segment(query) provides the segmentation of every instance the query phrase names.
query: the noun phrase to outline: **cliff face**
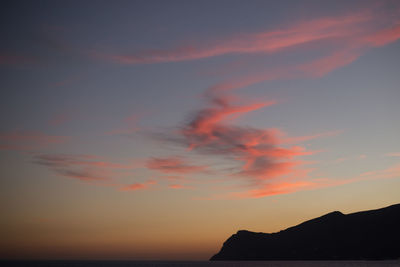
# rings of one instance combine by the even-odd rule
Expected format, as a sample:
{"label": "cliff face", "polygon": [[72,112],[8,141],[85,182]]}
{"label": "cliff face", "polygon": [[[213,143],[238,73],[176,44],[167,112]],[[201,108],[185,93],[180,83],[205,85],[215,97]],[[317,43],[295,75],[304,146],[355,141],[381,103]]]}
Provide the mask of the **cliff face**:
{"label": "cliff face", "polygon": [[264,233],[256,233],[243,230],[239,231],[224,242],[222,249],[209,260],[367,260],[400,259],[400,204],[381,209],[359,212],[345,215],[337,211],[325,215],[305,222],[277,233],[268,234]]}

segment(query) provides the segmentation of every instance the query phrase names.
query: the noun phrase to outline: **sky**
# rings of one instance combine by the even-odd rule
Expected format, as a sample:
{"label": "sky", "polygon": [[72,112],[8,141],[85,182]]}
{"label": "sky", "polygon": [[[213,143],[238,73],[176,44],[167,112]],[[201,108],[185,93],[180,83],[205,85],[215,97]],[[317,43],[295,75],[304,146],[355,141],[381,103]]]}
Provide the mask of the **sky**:
{"label": "sky", "polygon": [[400,1],[234,1],[151,1],[4,1],[0,13],[0,171],[0,259],[122,259],[145,260],[206,260],[219,250],[225,240],[240,229],[261,232],[275,232],[335,210],[346,213],[383,207],[400,202],[400,87]]}

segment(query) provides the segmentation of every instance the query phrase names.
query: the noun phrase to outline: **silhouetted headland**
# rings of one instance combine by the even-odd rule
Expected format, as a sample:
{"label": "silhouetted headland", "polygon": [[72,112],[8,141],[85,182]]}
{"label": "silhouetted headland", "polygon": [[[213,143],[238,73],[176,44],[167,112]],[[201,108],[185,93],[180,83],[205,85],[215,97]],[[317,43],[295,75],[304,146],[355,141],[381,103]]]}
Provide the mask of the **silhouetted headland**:
{"label": "silhouetted headland", "polygon": [[304,222],[298,225],[276,233],[257,233],[244,230],[239,231],[224,242],[222,249],[209,260],[383,260],[400,258],[400,203],[385,208],[354,213],[346,215],[338,211]]}

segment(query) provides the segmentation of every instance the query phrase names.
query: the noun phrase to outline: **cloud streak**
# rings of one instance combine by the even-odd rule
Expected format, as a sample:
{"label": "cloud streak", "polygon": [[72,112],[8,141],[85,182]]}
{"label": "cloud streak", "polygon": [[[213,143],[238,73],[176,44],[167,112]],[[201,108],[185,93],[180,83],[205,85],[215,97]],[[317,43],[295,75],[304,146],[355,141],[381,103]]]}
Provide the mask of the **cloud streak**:
{"label": "cloud streak", "polygon": [[20,55],[5,53],[0,53],[0,65],[11,66],[20,66],[34,63],[37,61],[33,58]]}
{"label": "cloud streak", "polygon": [[135,114],[134,114],[123,119],[123,126],[106,132],[105,134],[108,135],[129,135],[134,133],[140,130],[140,126],[139,128],[138,123],[140,116]]}
{"label": "cloud streak", "polygon": [[[275,53],[285,49],[299,47],[317,41],[327,41],[331,42],[336,40],[350,44],[357,44],[357,46],[381,46],[394,41],[400,38],[400,30],[399,21],[391,21],[387,19],[388,14],[375,11],[377,7],[370,7],[343,15],[327,17],[322,17],[305,21],[298,21],[293,24],[266,31],[240,34],[216,40],[203,41],[196,45],[187,45],[169,49],[149,50],[145,50],[131,54],[107,54],[93,53],[98,57],[123,64],[144,64],[168,62],[175,62],[200,59],[230,54],[264,54]],[[352,61],[349,58],[347,62]]]}
{"label": "cloud streak", "polygon": [[288,48],[323,39],[342,38],[351,36],[356,32],[360,31],[360,25],[371,20],[371,15],[364,12],[358,14],[354,14],[336,17],[326,17],[298,23],[280,29],[248,34],[243,34],[225,38],[221,40],[210,41],[208,44],[201,46],[184,46],[167,50],[147,50],[131,55],[104,55],[107,59],[124,64],[139,64],[169,62],[192,60],[231,54],[273,53]]}
{"label": "cloud streak", "polygon": [[171,157],[167,158],[153,158],[149,159],[146,165],[149,169],[155,170],[168,174],[183,174],[203,172],[206,170],[206,166],[201,166],[191,165],[187,163],[182,159],[178,157]]}
{"label": "cloud streak", "polygon": [[400,157],[400,152],[394,152],[390,153],[387,153],[383,156],[390,157]]}
{"label": "cloud streak", "polygon": [[[224,55],[265,55],[279,52],[285,49],[298,50],[304,50],[307,46],[317,50],[323,47],[329,47],[335,44],[331,49],[313,58],[300,63],[263,70],[259,68],[247,75],[239,74],[225,80],[209,88],[209,91],[226,91],[245,87],[262,82],[283,79],[308,78],[319,78],[339,68],[349,65],[371,48],[383,46],[396,41],[400,38],[400,19],[390,19],[391,15],[398,18],[399,8],[393,8],[389,11],[380,9],[384,4],[367,7],[342,15],[316,18],[306,21],[300,21],[274,29],[253,33],[246,33],[218,39],[200,42],[195,46],[183,46],[169,49],[149,50],[140,51],[129,55],[96,53],[98,57],[123,64],[147,64],[167,62],[174,62],[207,58]],[[241,67],[247,70],[254,68],[251,62]]]}
{"label": "cloud streak", "polygon": [[0,150],[9,150],[26,151],[40,149],[49,146],[49,145],[60,144],[67,142],[70,138],[66,136],[60,136],[48,135],[41,132],[24,131],[14,131],[12,132],[6,132],[0,133]]}
{"label": "cloud streak", "polygon": [[95,155],[81,154],[35,154],[32,163],[47,167],[51,171],[60,176],[85,182],[87,184],[104,186],[116,188],[119,191],[132,191],[147,190],[158,182],[154,180],[148,180],[144,182],[138,182],[130,184],[126,184],[118,182],[118,178],[125,178],[133,176],[132,175],[131,171],[142,165],[136,162],[125,164],[110,162],[101,157]]}
{"label": "cloud streak", "polygon": [[134,168],[134,164],[124,164],[114,163],[102,160],[101,158],[93,155],[82,155],[60,154],[39,154],[34,156],[33,163],[40,165],[45,166],[54,172],[65,177],[87,181],[108,181],[113,179],[111,178],[120,176],[120,173],[116,173],[116,171],[126,170],[130,170]]}
{"label": "cloud streak", "polygon": [[157,182],[153,180],[149,180],[149,181],[142,183],[136,183],[128,185],[123,186],[119,188],[119,191],[135,191],[148,189],[151,186],[157,184]]}

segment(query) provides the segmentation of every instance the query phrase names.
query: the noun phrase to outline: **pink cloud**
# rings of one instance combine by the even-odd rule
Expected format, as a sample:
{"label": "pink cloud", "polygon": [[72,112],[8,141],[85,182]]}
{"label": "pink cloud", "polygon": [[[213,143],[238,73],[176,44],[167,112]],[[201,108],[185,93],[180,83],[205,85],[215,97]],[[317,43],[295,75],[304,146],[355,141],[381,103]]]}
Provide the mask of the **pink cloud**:
{"label": "pink cloud", "polygon": [[214,106],[203,109],[197,113],[195,118],[182,130],[183,135],[185,136],[190,143],[188,149],[192,149],[199,145],[204,145],[211,142],[217,138],[216,131],[218,131],[222,134],[228,129],[221,125],[220,122],[232,119],[249,112],[268,106],[275,104],[275,101],[270,101],[250,104],[246,105],[236,106],[231,104],[232,97],[221,96],[209,98],[213,105]]}
{"label": "pink cloud", "polygon": [[368,43],[372,46],[377,47],[381,46],[397,41],[400,37],[400,24],[398,24],[390,28],[384,29],[383,29],[372,34],[366,37],[364,41]]}
{"label": "pink cloud", "polygon": [[95,54],[95,55],[123,64],[137,64],[167,62],[192,60],[229,54],[272,53],[284,49],[323,39],[342,38],[351,36],[365,29],[365,23],[370,22],[374,17],[370,14],[364,11],[357,14],[352,14],[335,17],[325,17],[308,21],[301,22],[297,22],[291,25],[274,30],[256,33],[238,35],[218,40],[211,41],[206,44],[195,46],[183,46],[167,50],[149,50],[130,55],[103,55]]}
{"label": "pink cloud", "polygon": [[[306,162],[298,158],[317,153],[297,144],[317,138],[337,135],[339,131],[327,132],[289,138],[283,131],[273,128],[262,129],[229,124],[237,117],[262,108],[273,105],[276,101],[267,101],[238,105],[233,104],[236,99],[229,95],[226,95],[227,91],[244,87],[267,80],[307,77],[321,77],[337,69],[352,63],[370,48],[388,44],[400,38],[399,26],[387,22],[384,17],[370,9],[358,13],[335,17],[326,17],[298,23],[280,29],[231,37],[215,40],[203,45],[172,48],[172,49],[144,51],[130,55],[98,55],[101,57],[124,64],[138,64],[183,61],[211,57],[228,54],[260,54],[275,53],[284,49],[304,47],[304,44],[334,42],[338,44],[326,54],[316,57],[311,60],[290,66],[277,68],[227,80],[210,87],[207,93],[208,105],[199,111],[180,129],[179,136],[169,140],[187,146],[189,153],[195,152],[231,160],[235,165],[230,176],[243,177],[253,189],[245,193],[245,197],[260,197],[279,194],[285,194],[303,190],[337,185],[352,182],[359,178],[340,181],[318,180],[310,180],[308,176],[312,170],[304,167]],[[203,171],[204,166],[189,165],[180,158],[152,158],[147,163],[147,168],[166,173],[192,173]],[[133,188],[140,189],[143,184],[133,184]],[[359,159],[366,158],[361,155]]]}
{"label": "pink cloud", "polygon": [[[398,11],[379,10],[380,6],[376,5],[354,12],[349,12],[344,15],[329,17],[323,17],[306,21],[302,21],[268,31],[227,37],[217,40],[210,41],[206,44],[195,46],[186,46],[163,50],[142,51],[132,55],[97,55],[116,62],[127,64],[135,64],[169,62],[191,60],[229,54],[259,54],[274,53],[289,48],[304,48],[304,44],[317,41],[329,44],[338,43],[333,50],[312,60],[294,65],[261,71],[239,77],[232,78],[217,84],[210,88],[211,91],[218,91],[231,90],[270,80],[300,78],[306,77],[317,78],[325,75],[337,69],[352,63],[369,49],[375,47],[382,46],[398,40],[400,36],[399,20],[390,20],[388,14]],[[251,66],[245,66],[247,70]]]}
{"label": "pink cloud", "polygon": [[350,50],[345,49],[339,50],[329,55],[315,60],[311,62],[299,65],[297,68],[305,73],[305,76],[319,77],[328,74],[334,70],[347,65],[351,63],[357,59],[361,55],[361,51],[359,51],[354,49]]}
{"label": "pink cloud", "polygon": [[183,161],[181,158],[177,157],[172,157],[168,158],[152,158],[148,160],[147,164],[147,168],[159,171],[165,173],[177,173],[182,174],[193,173],[202,172],[206,170],[205,166],[201,166],[191,165]]}
{"label": "pink cloud", "polygon": [[51,145],[65,143],[70,139],[66,136],[54,136],[45,134],[41,132],[28,132],[16,131],[14,132],[6,132],[0,133],[0,150],[22,150],[22,151],[39,149]]}
{"label": "pink cloud", "polygon": [[[316,151],[306,151],[305,147],[297,146],[287,146],[281,141],[281,137],[285,135],[283,132],[273,128],[269,129],[256,129],[256,128],[232,126],[225,123],[231,119],[227,116],[232,114],[239,115],[271,105],[274,101],[237,106],[232,105],[231,102],[234,98],[220,95],[214,98],[208,95],[211,106],[203,109],[197,112],[193,119],[186,124],[181,131],[184,138],[183,142],[187,144],[190,150],[213,155],[227,156],[235,159],[236,162],[242,162],[240,169],[236,173],[236,175],[249,177],[256,180],[257,183],[266,180],[294,173],[299,166],[303,165],[302,161],[293,159],[299,156],[311,155]],[[285,142],[291,142],[308,139],[316,138],[325,135],[321,134],[308,137],[303,137],[298,140],[286,138]]]}
{"label": "pink cloud", "polygon": [[[186,146],[188,153],[196,153],[212,157],[230,160],[232,166],[218,173],[226,176],[220,182],[239,178],[249,186],[255,188],[250,192],[245,192],[246,197],[258,197],[275,194],[292,192],[310,187],[313,183],[309,181],[309,174],[315,169],[304,167],[311,163],[298,159],[300,157],[314,154],[318,151],[309,151],[304,147],[295,144],[318,138],[337,135],[341,131],[330,131],[306,136],[290,137],[283,131],[275,128],[260,129],[251,127],[235,126],[230,123],[239,116],[266,107],[273,105],[276,101],[267,101],[244,104],[232,104],[239,101],[239,98],[224,94],[227,91],[215,90],[209,90],[206,95],[208,102],[207,106],[193,114],[192,118],[185,123],[177,132],[178,136],[168,138],[164,140]],[[153,169],[157,169],[167,173],[172,172],[191,172],[193,168],[180,168],[188,165],[178,160],[166,158],[149,162],[147,166]],[[271,184],[275,186],[270,189]]]}
{"label": "pink cloud", "polygon": [[[318,41],[338,41],[342,43],[359,46],[383,46],[400,38],[400,29],[398,25],[398,21],[393,21],[389,20],[390,14],[397,11],[389,10],[381,12],[377,11],[378,6],[371,6],[357,11],[349,12],[343,15],[317,18],[306,21],[297,21],[289,25],[283,26],[267,31],[263,31],[255,33],[246,33],[224,37],[220,39],[204,41],[194,45],[179,46],[171,49],[145,50],[131,54],[101,54],[97,52],[92,53],[94,56],[123,64],[143,64],[167,62],[173,62],[199,59],[229,54],[257,54],[275,53],[284,49],[300,47],[302,45]],[[350,62],[357,57],[351,53],[349,59],[336,60],[336,65],[346,64],[344,62]],[[327,71],[331,68],[326,67],[323,71]]]}
{"label": "pink cloud", "polygon": [[[306,167],[310,162],[298,159],[300,157],[317,153],[317,151],[308,151],[304,146],[294,145],[317,138],[332,136],[342,133],[339,131],[330,131],[303,136],[291,137],[284,132],[276,128],[262,129],[230,125],[233,115],[238,116],[268,106],[264,102],[241,105],[232,105],[233,100],[238,102],[238,98],[221,94],[220,90],[210,91],[206,94],[208,105],[194,114],[192,118],[177,132],[181,137],[170,138],[165,140],[189,147],[189,153],[199,153],[204,155],[229,159],[236,167],[225,169],[230,171],[222,182],[235,177],[239,177],[246,181],[244,186],[252,188],[247,191],[212,197],[210,199],[223,198],[260,198],[274,195],[294,193],[294,192],[343,185],[351,183],[375,179],[400,177],[400,166],[394,166],[385,170],[363,173],[356,177],[342,179],[312,178],[311,173],[315,169]],[[169,169],[189,165],[180,161],[172,160],[166,158],[148,163],[148,167],[162,170],[167,173],[173,172]],[[355,161],[365,159],[367,155],[362,154],[352,157]],[[169,188],[178,189],[183,188],[183,184],[170,184]],[[189,168],[182,173],[190,172]]]}

